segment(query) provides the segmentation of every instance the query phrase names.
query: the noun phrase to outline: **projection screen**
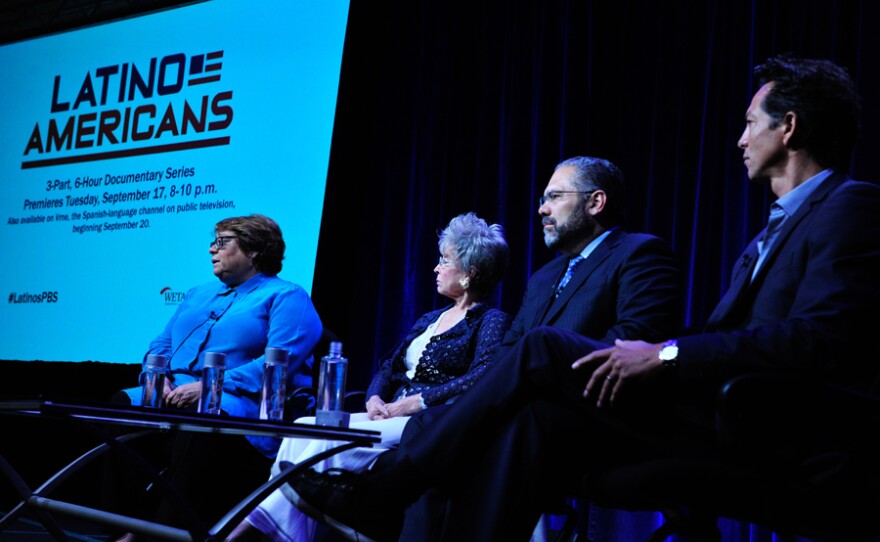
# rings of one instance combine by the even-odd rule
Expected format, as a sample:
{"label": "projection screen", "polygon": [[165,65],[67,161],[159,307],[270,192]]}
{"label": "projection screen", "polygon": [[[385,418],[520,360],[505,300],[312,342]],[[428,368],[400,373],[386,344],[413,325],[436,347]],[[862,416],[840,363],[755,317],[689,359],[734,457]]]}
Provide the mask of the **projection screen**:
{"label": "projection screen", "polygon": [[0,47],[0,63],[5,75],[2,96],[0,227],[3,293],[9,300],[0,306],[0,360],[140,362],[149,341],[160,332],[190,287],[215,280],[208,251],[215,222],[226,217],[262,212],[279,222],[288,247],[281,277],[311,289],[322,211],[348,7],[348,1],[266,0],[213,0]]}

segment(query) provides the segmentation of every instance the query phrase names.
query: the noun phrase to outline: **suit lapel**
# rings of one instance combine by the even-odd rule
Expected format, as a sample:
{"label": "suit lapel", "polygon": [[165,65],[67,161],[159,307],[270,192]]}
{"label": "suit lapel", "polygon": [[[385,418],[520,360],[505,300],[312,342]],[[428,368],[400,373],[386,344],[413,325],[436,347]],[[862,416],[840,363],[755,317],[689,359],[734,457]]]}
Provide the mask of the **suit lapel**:
{"label": "suit lapel", "polygon": [[757,240],[764,234],[763,230],[750,244],[744,253],[732,278],[730,287],[721,300],[707,322],[707,329],[717,326],[728,317],[743,300],[746,292],[759,288],[776,257],[795,229],[812,210],[814,206],[824,200],[827,195],[835,189],[847,179],[845,175],[835,173],[823,182],[785,223],[753,279],[751,277],[757,257]]}
{"label": "suit lapel", "polygon": [[[590,253],[588,257],[577,266],[571,279],[560,294],[558,298],[554,298],[551,292],[551,301],[546,312],[541,319],[540,324],[544,325],[554,320],[575,294],[599,266],[603,262],[612,254],[614,249],[619,243],[620,229],[616,229]],[[567,260],[565,260],[565,267],[567,267]]]}
{"label": "suit lapel", "polygon": [[776,257],[778,253],[785,244],[788,238],[801,221],[811,212],[814,206],[824,200],[827,195],[846,180],[846,176],[834,173],[821,184],[789,219],[784,223],[780,232],[766,256],[752,282],[752,284],[759,284],[763,279]]}
{"label": "suit lapel", "polygon": [[757,241],[763,235],[763,231],[755,238],[751,242],[738,261],[732,274],[731,282],[730,286],[709,318],[706,325],[710,328],[722,321],[729,315],[733,308],[739,301],[743,294],[747,291],[750,284],[750,278],[757,260]]}
{"label": "suit lapel", "polygon": [[538,287],[538,294],[540,302],[537,306],[532,319],[530,328],[538,327],[546,321],[545,317],[548,311],[555,299],[555,289],[567,267],[568,258],[559,257],[554,262],[550,262],[552,267],[547,270],[547,277],[551,278],[553,282],[543,284]]}

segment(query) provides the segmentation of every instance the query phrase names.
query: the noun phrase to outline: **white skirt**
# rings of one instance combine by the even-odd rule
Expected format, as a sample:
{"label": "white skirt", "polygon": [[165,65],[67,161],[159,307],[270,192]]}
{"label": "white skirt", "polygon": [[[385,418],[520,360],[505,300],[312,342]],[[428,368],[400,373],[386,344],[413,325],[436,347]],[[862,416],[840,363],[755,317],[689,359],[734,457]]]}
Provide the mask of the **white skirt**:
{"label": "white skirt", "polygon": [[[317,523],[294,507],[279,489],[271,494],[247,516],[246,520],[271,539],[277,542],[309,542],[314,540]],[[381,443],[369,448],[363,446],[338,453],[318,463],[314,467],[318,472],[333,468],[340,468],[357,472],[369,469],[381,453],[398,445],[405,425],[410,417],[398,417],[380,420],[369,420],[366,413],[357,413],[350,416],[350,428],[378,431],[381,433]],[[275,461],[276,465],[282,461],[298,464],[326,450],[345,443],[341,441],[301,438],[284,438]],[[296,423],[315,424],[314,416],[296,419]]]}

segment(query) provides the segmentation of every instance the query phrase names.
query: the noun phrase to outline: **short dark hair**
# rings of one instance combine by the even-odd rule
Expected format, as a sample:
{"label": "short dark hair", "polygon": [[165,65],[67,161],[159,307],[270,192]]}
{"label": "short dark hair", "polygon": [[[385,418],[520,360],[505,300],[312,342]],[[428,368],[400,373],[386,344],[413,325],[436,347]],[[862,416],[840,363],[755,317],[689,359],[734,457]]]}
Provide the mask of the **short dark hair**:
{"label": "short dark hair", "polygon": [[562,167],[571,166],[576,170],[573,182],[578,190],[585,191],[602,190],[607,196],[606,204],[601,214],[601,218],[596,219],[606,226],[612,226],[620,224],[624,220],[623,190],[624,192],[623,175],[620,169],[610,161],[604,159],[586,156],[576,156],[565,160],[556,165],[555,171]]}
{"label": "short dark hair", "polygon": [[795,149],[804,148],[820,166],[848,169],[852,150],[858,136],[860,105],[854,83],[845,69],[827,60],[797,58],[787,54],[774,56],[755,68],[754,72],[759,84],[774,83],[760,107],[774,120],[773,128],[791,111],[797,115],[797,129],[791,145]]}
{"label": "short dark hair", "polygon": [[215,225],[215,232],[228,231],[235,233],[237,245],[244,252],[255,252],[256,256],[253,259],[254,266],[258,271],[271,276],[276,275],[281,271],[286,247],[278,224],[270,218],[260,214],[252,214],[247,216],[232,217],[221,220]]}

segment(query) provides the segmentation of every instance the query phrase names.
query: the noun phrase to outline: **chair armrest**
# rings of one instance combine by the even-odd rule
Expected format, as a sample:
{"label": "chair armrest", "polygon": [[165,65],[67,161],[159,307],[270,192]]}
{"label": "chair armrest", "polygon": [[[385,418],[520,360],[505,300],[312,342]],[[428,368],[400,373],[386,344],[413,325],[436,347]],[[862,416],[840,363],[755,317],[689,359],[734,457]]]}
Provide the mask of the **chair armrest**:
{"label": "chair armrest", "polygon": [[284,415],[284,420],[289,421],[293,421],[298,418],[304,416],[314,415],[317,402],[317,389],[313,387],[300,386],[288,394],[285,404]]}
{"label": "chair armrest", "polygon": [[[285,412],[284,419],[288,421],[292,421],[298,417],[315,414],[317,402],[317,389],[313,387],[298,387],[289,394],[285,406]],[[366,391],[357,390],[345,393],[344,404],[345,411],[352,413],[361,412],[365,410],[364,406],[366,401]]]}
{"label": "chair armrest", "polygon": [[357,390],[346,393],[344,401],[344,407],[346,411],[352,413],[363,412],[365,411],[366,397],[366,390]]}
{"label": "chair armrest", "polygon": [[815,454],[833,450],[837,452],[851,452],[874,442],[866,437],[880,424],[880,397],[845,387],[796,376],[775,374],[750,374],[734,378],[723,386],[718,399],[717,424],[721,445],[734,447],[737,451],[759,453],[764,457],[770,448],[785,453]]}

